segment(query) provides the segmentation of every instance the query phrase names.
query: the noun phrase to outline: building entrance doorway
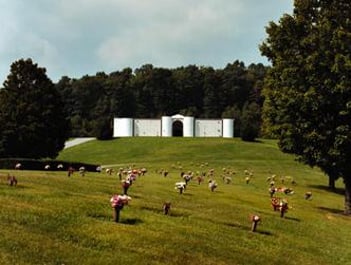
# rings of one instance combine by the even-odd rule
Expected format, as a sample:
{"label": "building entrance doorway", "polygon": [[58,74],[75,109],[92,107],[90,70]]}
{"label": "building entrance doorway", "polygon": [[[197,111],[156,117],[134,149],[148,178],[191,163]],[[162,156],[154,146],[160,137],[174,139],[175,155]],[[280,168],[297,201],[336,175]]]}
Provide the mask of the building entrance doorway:
{"label": "building entrance doorway", "polygon": [[178,121],[174,121],[172,125],[172,136],[178,137],[182,137],[183,135],[183,124],[182,122],[177,120]]}

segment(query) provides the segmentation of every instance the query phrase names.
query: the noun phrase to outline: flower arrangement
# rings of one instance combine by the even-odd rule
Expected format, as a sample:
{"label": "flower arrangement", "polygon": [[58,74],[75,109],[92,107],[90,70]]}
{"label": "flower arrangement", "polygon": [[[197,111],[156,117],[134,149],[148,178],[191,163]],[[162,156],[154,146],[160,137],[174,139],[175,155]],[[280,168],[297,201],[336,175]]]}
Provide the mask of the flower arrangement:
{"label": "flower arrangement", "polygon": [[113,195],[110,200],[111,205],[114,210],[113,213],[113,219],[115,222],[119,222],[120,210],[122,210],[125,204],[126,206],[131,199],[132,198],[126,195],[119,195],[115,194],[117,195]]}
{"label": "flower arrangement", "polygon": [[254,232],[256,231],[257,225],[261,220],[260,216],[256,215],[251,215],[250,218],[251,223],[252,221],[251,231]]}
{"label": "flower arrangement", "polygon": [[122,182],[122,187],[127,188],[131,185],[131,182],[128,180],[122,180],[121,184]]}
{"label": "flower arrangement", "polygon": [[175,189],[179,190],[179,192],[181,195],[186,188],[186,184],[187,186],[186,182],[178,182],[176,183],[175,184]]}
{"label": "flower arrangement", "polygon": [[212,192],[216,189],[218,185],[216,181],[212,180],[209,180],[209,184],[208,185],[210,189]]}
{"label": "flower arrangement", "polygon": [[250,219],[252,222],[257,222],[261,221],[261,220],[260,216],[256,215],[252,215],[251,214]]}
{"label": "flower arrangement", "polygon": [[131,197],[126,195],[119,195],[115,194],[117,195],[113,195],[110,200],[111,205],[113,208],[121,206],[127,205],[128,203],[131,199]]}
{"label": "flower arrangement", "polygon": [[279,210],[280,204],[280,198],[276,197],[272,197],[271,200],[271,204],[273,208],[274,212],[275,211]]}
{"label": "flower arrangement", "polygon": [[304,198],[307,200],[311,198],[312,197],[312,193],[313,192],[309,191],[305,193]]}

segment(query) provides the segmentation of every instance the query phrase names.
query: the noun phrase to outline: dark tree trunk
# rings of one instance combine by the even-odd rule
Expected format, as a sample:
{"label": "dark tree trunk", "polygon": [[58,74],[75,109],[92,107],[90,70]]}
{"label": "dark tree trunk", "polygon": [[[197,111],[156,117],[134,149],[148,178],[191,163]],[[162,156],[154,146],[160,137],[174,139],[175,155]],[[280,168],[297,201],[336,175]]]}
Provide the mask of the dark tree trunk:
{"label": "dark tree trunk", "polygon": [[351,181],[350,177],[348,180],[345,176],[344,180],[345,188],[345,209],[344,213],[347,215],[351,215]]}

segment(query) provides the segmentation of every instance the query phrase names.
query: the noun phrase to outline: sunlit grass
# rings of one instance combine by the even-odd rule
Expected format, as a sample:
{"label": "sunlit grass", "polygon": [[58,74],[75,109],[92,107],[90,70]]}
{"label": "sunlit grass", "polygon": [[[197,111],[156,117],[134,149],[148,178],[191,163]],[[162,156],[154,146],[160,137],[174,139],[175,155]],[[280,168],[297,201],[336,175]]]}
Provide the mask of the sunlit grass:
{"label": "sunlit grass", "polygon": [[[135,181],[129,191],[132,201],[121,212],[120,224],[112,222],[112,211],[109,202],[111,195],[122,191],[117,174],[95,173],[89,172],[83,177],[76,173],[71,178],[64,172],[16,171],[1,170],[0,175],[15,174],[19,181],[18,187],[9,187],[2,177],[0,184],[0,264],[218,264],[348,264],[350,255],[351,232],[350,219],[342,214],[343,206],[343,195],[329,192],[325,187],[328,179],[319,171],[294,162],[293,157],[279,152],[274,141],[264,141],[256,143],[245,143],[238,139],[152,138],[122,138],[111,141],[92,141],[63,151],[57,159],[107,165],[116,169],[132,165],[148,168],[148,173]],[[271,209],[267,178],[273,174],[277,174],[277,185],[293,187],[295,194],[286,197],[291,208],[283,219]],[[214,168],[214,177],[219,185],[215,192],[210,192],[207,185],[208,177],[200,185],[193,179],[182,196],[174,188],[174,183],[181,180],[180,171],[206,172]],[[251,232],[250,214],[258,214],[263,219],[255,233]],[[231,184],[224,184],[221,177],[224,168],[236,171]],[[170,216],[164,216],[162,206],[166,200],[172,203]],[[290,182],[280,183],[278,176],[291,176],[297,183],[294,187]],[[246,184],[244,170],[250,170],[253,174],[250,183]],[[313,191],[312,200],[306,201],[303,196],[306,191]],[[170,174],[166,177],[159,173],[163,169],[168,170]],[[339,179],[337,187],[342,189],[342,183]]]}

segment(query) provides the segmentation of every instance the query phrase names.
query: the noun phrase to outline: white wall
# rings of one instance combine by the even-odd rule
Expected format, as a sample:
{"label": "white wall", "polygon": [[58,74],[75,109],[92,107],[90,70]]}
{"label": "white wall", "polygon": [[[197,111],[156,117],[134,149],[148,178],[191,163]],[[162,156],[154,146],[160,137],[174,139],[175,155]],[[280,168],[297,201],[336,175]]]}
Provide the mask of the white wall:
{"label": "white wall", "polygon": [[162,119],[136,119],[134,120],[130,118],[114,118],[113,136],[116,137],[148,136],[164,136],[168,137],[172,136],[172,124],[175,120],[180,120],[183,124],[183,136],[186,137],[228,137],[226,138],[234,137],[234,119],[228,119],[219,120],[213,119],[194,119],[194,117],[186,117],[179,115],[175,115],[171,117],[167,116],[162,117]]}
{"label": "white wall", "polygon": [[211,120],[199,119],[195,121],[195,137],[222,137],[222,120]]}
{"label": "white wall", "polygon": [[134,122],[134,136],[161,136],[161,120],[151,119],[135,119]]}
{"label": "white wall", "polygon": [[188,117],[184,117],[183,124],[183,136],[186,137],[193,137],[194,135],[194,117],[192,117],[186,116]]}
{"label": "white wall", "polygon": [[223,119],[223,137],[226,138],[233,138],[234,136],[234,119]]}
{"label": "white wall", "polygon": [[162,132],[162,136],[165,137],[171,137],[172,135],[172,118],[169,116],[163,116],[161,120]]}
{"label": "white wall", "polygon": [[129,137],[133,136],[133,120],[130,118],[114,118],[113,136],[116,137]]}

